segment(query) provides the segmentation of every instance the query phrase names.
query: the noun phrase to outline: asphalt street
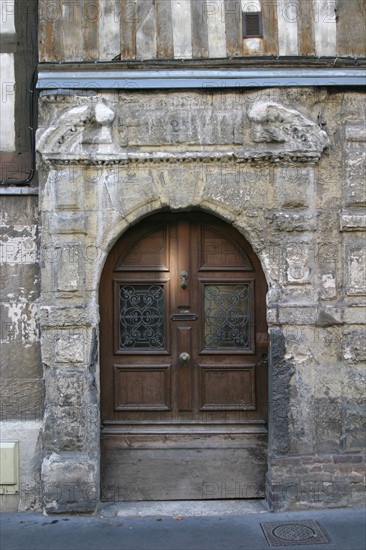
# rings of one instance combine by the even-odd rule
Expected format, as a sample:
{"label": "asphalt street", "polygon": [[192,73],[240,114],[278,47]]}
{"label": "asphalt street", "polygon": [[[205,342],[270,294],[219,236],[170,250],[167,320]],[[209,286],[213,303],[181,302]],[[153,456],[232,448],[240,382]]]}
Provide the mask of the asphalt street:
{"label": "asphalt street", "polygon": [[[366,550],[366,511],[362,509],[336,509],[334,510],[314,510],[303,512],[271,513],[266,512],[236,515],[193,516],[168,513],[144,517],[112,517],[65,515],[43,515],[39,513],[5,513],[1,515],[1,550],[220,550],[260,549],[295,550]],[[265,528],[272,540],[269,542],[264,532]]]}

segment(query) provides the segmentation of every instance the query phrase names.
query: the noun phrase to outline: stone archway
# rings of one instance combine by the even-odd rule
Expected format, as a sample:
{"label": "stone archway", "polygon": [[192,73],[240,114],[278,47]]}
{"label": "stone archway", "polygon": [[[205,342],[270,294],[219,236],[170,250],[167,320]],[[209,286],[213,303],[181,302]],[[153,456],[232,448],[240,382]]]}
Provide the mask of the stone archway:
{"label": "stone archway", "polygon": [[[272,364],[276,371],[272,382],[274,421],[272,425],[271,450],[286,456],[291,443],[288,415],[290,408],[290,382],[293,371],[291,359],[286,358],[285,339],[281,324],[291,326],[295,317],[310,327],[315,323],[313,306],[305,301],[300,307],[297,295],[305,295],[314,275],[308,266],[313,260],[315,224],[314,209],[314,163],[318,161],[326,144],[326,137],[317,125],[297,111],[274,102],[242,103],[240,116],[249,120],[250,125],[242,130],[241,144],[233,143],[233,130],[222,136],[216,136],[217,144],[213,147],[212,136],[198,148],[190,146],[186,152],[179,144],[157,143],[176,136],[156,137],[149,143],[131,149],[120,143],[117,113],[113,105],[113,94],[105,93],[95,97],[66,97],[62,103],[52,96],[43,97],[43,111],[47,113],[47,125],[39,130],[38,148],[41,160],[42,266],[42,294],[41,298],[42,354],[46,387],[46,401],[44,423],[44,457],[42,469],[45,509],[53,512],[94,510],[99,498],[99,393],[98,286],[104,263],[116,240],[130,227],[155,212],[166,210],[175,212],[199,209],[216,215],[237,229],[251,244],[260,261],[269,286],[267,316],[272,346]],[[295,204],[292,178],[284,179],[289,163],[297,175]],[[237,118],[229,108],[227,116],[236,129]],[[280,118],[287,129],[284,134],[278,128]],[[276,482],[269,471],[269,489]],[[157,144],[164,152],[156,152]]]}

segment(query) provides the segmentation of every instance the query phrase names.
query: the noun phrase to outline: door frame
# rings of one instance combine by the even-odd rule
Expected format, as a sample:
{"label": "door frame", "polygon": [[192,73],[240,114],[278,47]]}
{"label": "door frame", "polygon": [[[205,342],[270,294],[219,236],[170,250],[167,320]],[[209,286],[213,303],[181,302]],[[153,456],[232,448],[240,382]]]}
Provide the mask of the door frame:
{"label": "door frame", "polygon": [[[160,211],[151,213],[138,221],[137,223],[131,224],[118,236],[118,238],[113,240],[112,245],[106,255],[106,260],[112,252],[113,246],[134,226],[139,232],[139,228],[143,229],[143,224],[147,222],[151,218],[158,216],[156,215],[167,213],[166,211]],[[264,281],[267,283],[266,276],[259,256],[255,252],[249,240],[244,233],[236,228],[233,228],[245,241],[248,244],[253,256],[256,260],[255,270],[257,274],[260,271]],[[216,213],[207,212],[207,216],[212,219],[216,219],[226,224],[229,229],[232,225],[215,214]],[[189,210],[179,211],[179,214],[187,214],[188,217],[193,212],[205,213],[201,210],[195,209],[193,210]],[[268,440],[270,440],[270,421],[269,410],[267,416]],[[268,367],[267,378],[268,389],[270,386],[269,380],[270,376],[270,370]],[[264,346],[268,342],[268,338],[266,341],[266,335],[262,333],[263,342]],[[268,465],[269,449],[269,442],[267,448],[267,463]],[[266,297],[263,303],[266,312]],[[103,267],[101,273],[104,271],[104,265]],[[267,398],[268,400],[268,391],[267,389]],[[267,287],[267,293],[268,291],[268,285]],[[173,214],[169,211],[168,213]]]}

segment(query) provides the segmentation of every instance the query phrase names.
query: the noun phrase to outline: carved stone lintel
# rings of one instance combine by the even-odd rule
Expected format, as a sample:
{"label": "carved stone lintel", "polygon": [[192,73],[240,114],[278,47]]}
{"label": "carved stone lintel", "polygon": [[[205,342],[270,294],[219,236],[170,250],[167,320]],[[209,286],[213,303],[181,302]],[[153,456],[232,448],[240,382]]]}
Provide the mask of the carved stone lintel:
{"label": "carved stone lintel", "polygon": [[[102,98],[85,98],[81,104],[68,109],[60,116],[54,115],[56,121],[47,128],[38,130],[38,142],[37,149],[45,163],[51,165],[97,165],[122,164],[128,162],[145,163],[220,162],[224,161],[245,162],[317,162],[328,143],[328,139],[324,131],[296,110],[290,109],[278,103],[264,102],[256,102],[247,113],[252,123],[252,143],[238,144],[231,143],[230,131],[214,148],[204,135],[198,136],[195,141],[187,135],[184,141],[177,136],[177,141],[166,143],[157,136],[147,134],[148,140],[144,146],[129,147],[129,131],[133,130],[127,126],[124,146],[118,143],[117,119],[121,125],[121,116],[117,117],[114,109]],[[161,124],[161,114],[152,112],[150,116],[152,126]],[[264,143],[265,147],[259,147],[257,143]],[[210,134],[210,125],[206,130]]]}

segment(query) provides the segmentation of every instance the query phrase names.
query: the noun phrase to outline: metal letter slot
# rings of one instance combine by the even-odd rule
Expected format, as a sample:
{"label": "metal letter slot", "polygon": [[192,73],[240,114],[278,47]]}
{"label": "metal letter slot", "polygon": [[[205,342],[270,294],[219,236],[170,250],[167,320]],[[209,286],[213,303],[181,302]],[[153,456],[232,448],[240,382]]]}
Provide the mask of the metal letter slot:
{"label": "metal letter slot", "polygon": [[194,321],[198,319],[198,315],[197,314],[189,313],[174,313],[176,314],[172,314],[170,318],[171,318],[172,321]]}

